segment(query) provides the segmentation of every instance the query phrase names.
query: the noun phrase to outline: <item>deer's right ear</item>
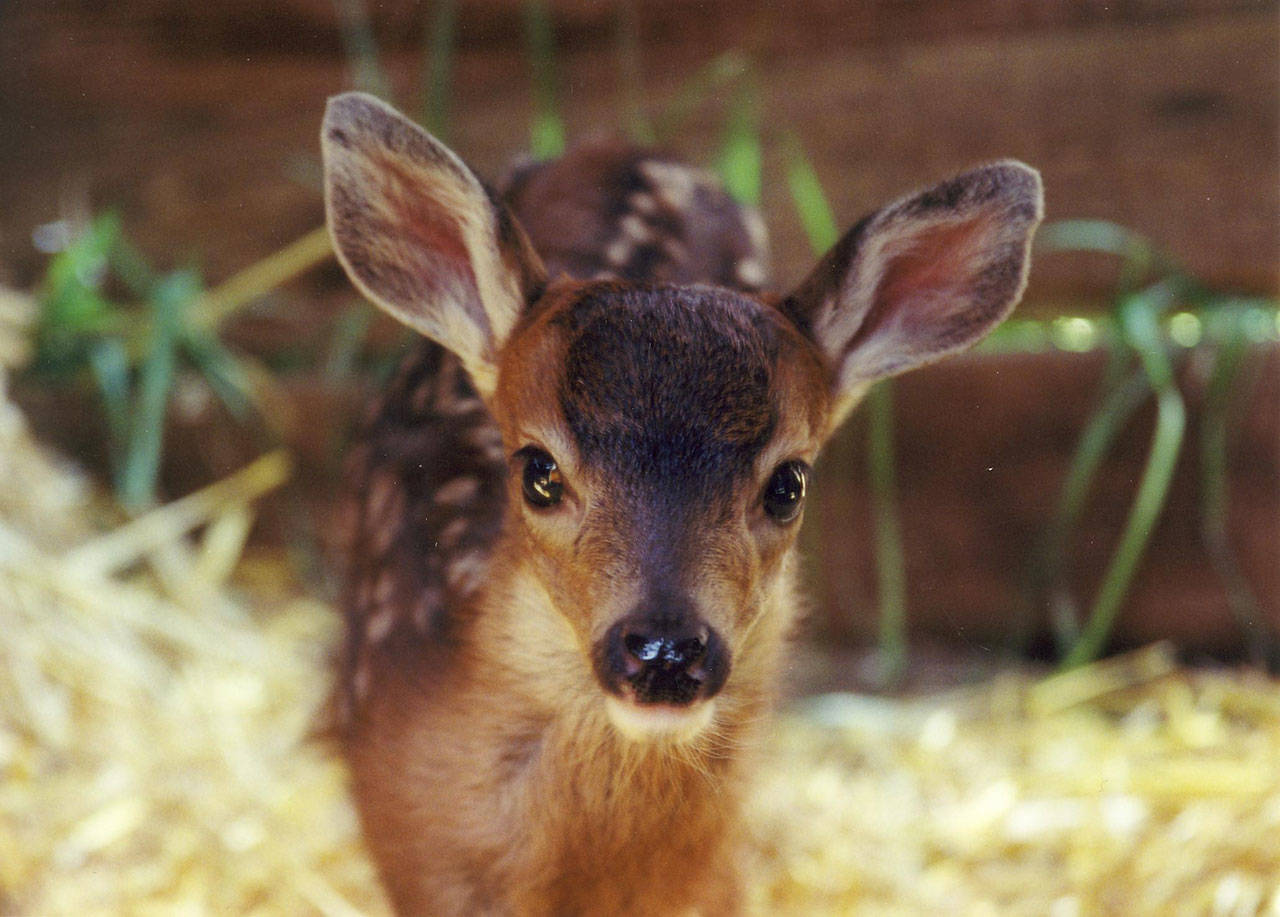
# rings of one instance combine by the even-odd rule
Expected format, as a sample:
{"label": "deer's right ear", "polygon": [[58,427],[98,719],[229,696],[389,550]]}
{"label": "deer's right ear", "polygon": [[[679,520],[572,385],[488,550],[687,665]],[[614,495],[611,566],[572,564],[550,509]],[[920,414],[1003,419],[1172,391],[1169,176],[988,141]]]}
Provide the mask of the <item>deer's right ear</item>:
{"label": "deer's right ear", "polygon": [[329,100],[322,129],[327,221],[338,258],[353,282],[367,297],[398,320],[458,354],[483,397],[491,395],[496,384],[496,357],[524,308],[545,283],[545,271],[523,231],[508,212],[452,151],[378,99],[361,93],[345,93]]}
{"label": "deer's right ear", "polygon": [[1020,163],[1005,160],[976,169],[871,213],[840,240],[806,280],[779,305],[824,355],[831,372],[835,405],[833,422],[839,420],[874,380],[909,370],[975,344],[1008,315],[1020,297],[1027,278],[1031,237],[1044,212],[1039,173]]}

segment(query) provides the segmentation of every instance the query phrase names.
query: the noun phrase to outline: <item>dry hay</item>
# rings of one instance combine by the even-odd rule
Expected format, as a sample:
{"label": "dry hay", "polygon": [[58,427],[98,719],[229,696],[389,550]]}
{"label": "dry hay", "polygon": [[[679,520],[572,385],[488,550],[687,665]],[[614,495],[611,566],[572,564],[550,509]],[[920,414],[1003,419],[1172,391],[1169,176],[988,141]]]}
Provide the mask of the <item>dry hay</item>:
{"label": "dry hay", "polygon": [[[337,630],[331,609],[279,587],[279,565],[239,562],[253,497],[284,478],[284,461],[271,455],[225,483],[105,534],[96,534],[89,487],[39,450],[0,387],[0,914],[385,914],[346,794],[344,770],[312,730],[326,692],[326,657]],[[911,701],[826,697],[779,721],[749,811],[757,852],[752,910],[769,914],[1280,915],[1280,688],[1257,676],[1179,672],[1158,649],[1044,682],[1013,674],[974,691]]]}
{"label": "dry hay", "polygon": [[839,696],[810,701],[805,719],[791,717],[771,748],[771,760],[752,806],[750,822],[767,865],[755,902],[757,913],[893,915],[1160,915],[1280,916],[1280,684],[1251,674],[1181,671],[1166,648],[1160,646],[1043,681],[1011,674],[970,692],[906,702]]}

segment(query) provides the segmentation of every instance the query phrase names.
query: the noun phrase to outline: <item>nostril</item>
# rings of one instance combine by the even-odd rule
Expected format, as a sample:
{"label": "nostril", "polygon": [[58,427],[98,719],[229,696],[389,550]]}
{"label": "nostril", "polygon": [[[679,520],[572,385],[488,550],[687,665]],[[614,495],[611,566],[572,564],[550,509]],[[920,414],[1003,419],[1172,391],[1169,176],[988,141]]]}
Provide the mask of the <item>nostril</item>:
{"label": "nostril", "polygon": [[650,663],[658,660],[663,654],[664,644],[667,642],[662,639],[629,632],[624,638],[624,645],[631,656],[644,663]]}
{"label": "nostril", "polygon": [[624,635],[623,640],[624,647],[629,655],[644,665],[669,670],[687,669],[701,660],[706,653],[706,639],[700,636],[679,638],[650,635],[632,632]]}
{"label": "nostril", "polygon": [[706,651],[705,641],[696,637],[692,637],[676,642],[675,647],[675,659],[671,660],[675,664],[686,667],[690,666],[701,660]]}

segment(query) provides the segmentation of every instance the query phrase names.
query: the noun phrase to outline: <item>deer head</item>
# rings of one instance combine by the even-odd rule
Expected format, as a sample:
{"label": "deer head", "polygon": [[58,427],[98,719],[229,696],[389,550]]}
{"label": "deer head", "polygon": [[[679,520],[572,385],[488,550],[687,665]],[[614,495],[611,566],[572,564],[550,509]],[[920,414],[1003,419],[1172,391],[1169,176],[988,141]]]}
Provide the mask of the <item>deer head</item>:
{"label": "deer head", "polygon": [[1026,284],[1029,240],[1043,210],[1040,183],[1035,171],[1014,161],[986,165],[875,211],[850,230],[795,291],[777,300],[710,286],[643,285],[548,276],[513,215],[450,150],[388,107],[367,95],[347,94],[330,101],[323,129],[328,217],[338,258],[363,293],[392,316],[458,355],[500,429],[510,466],[507,516],[490,575],[536,594],[528,605],[561,625],[577,655],[567,665],[601,697],[613,723],[632,737],[696,735],[758,665],[759,644],[777,638],[792,609],[787,584],[813,462],[825,441],[871,383],[969,347],[1009,314]]}

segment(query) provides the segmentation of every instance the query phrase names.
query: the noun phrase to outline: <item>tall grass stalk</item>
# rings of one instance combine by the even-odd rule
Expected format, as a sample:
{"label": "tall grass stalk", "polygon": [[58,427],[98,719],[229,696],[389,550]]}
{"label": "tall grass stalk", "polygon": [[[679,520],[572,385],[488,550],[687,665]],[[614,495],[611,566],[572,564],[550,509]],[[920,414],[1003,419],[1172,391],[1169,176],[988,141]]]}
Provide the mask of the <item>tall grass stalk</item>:
{"label": "tall grass stalk", "polygon": [[457,25],[457,0],[435,0],[424,39],[425,58],[423,66],[420,119],[425,128],[443,141],[448,141],[450,125],[450,94]]}
{"label": "tall grass stalk", "polygon": [[367,7],[363,0],[333,0],[338,14],[341,36],[351,71],[352,84],[356,89],[373,94],[386,101],[391,102],[391,90],[390,81],[380,62]]}
{"label": "tall grass stalk", "polygon": [[1265,617],[1258,600],[1237,563],[1228,534],[1228,515],[1229,505],[1227,451],[1232,410],[1240,389],[1241,369],[1250,343],[1240,324],[1228,314],[1220,324],[1227,326],[1226,337],[1219,343],[1205,398],[1201,421],[1199,442],[1202,538],[1211,562],[1224,586],[1230,611],[1244,635],[1251,660],[1262,668],[1280,668],[1280,639],[1265,623]]}
{"label": "tall grass stalk", "polygon": [[1160,332],[1158,316],[1171,299],[1172,292],[1166,284],[1160,284],[1125,299],[1119,307],[1119,318],[1126,342],[1136,351],[1148,381],[1156,396],[1157,411],[1156,424],[1147,462],[1121,538],[1099,588],[1098,594],[1079,637],[1062,662],[1063,668],[1073,668],[1095,660],[1103,652],[1117,616],[1165,502],[1179,455],[1186,425],[1185,409]]}
{"label": "tall grass stalk", "polygon": [[556,61],[554,29],[548,4],[543,0],[525,0],[523,7],[526,42],[531,67],[534,97],[534,113],[531,127],[530,150],[535,159],[550,159],[562,154],[566,146],[566,131],[559,104],[559,88]]}
{"label": "tall grass stalk", "polygon": [[[906,579],[905,562],[898,508],[893,437],[894,417],[891,380],[883,380],[872,387],[867,400],[868,420],[868,458],[874,522],[879,618],[879,676],[885,686],[899,682],[906,668],[908,655]],[[796,137],[790,134],[786,141],[788,186],[792,200],[815,256],[820,258],[839,241],[839,228],[817,174]]]}

